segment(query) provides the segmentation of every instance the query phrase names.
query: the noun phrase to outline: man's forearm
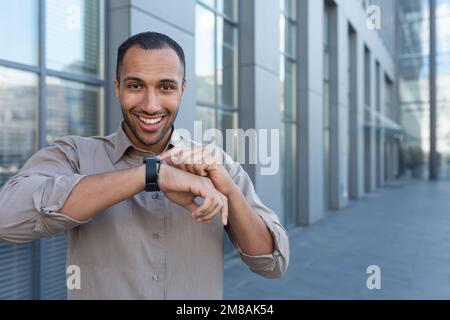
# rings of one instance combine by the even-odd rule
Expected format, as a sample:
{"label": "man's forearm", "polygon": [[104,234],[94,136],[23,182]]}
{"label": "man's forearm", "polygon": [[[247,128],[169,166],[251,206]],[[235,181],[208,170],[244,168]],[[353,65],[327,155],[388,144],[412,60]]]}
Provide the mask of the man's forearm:
{"label": "man's forearm", "polygon": [[72,218],[79,221],[84,221],[93,217],[101,211],[144,190],[145,186],[145,165],[124,170],[88,176],[83,178],[72,191],[60,211]]}
{"label": "man's forearm", "polygon": [[248,255],[260,255],[272,253],[274,249],[274,240],[265,224],[259,216],[255,213],[238,187],[236,187],[228,196],[229,215],[228,219],[233,229],[234,234],[241,250]]}

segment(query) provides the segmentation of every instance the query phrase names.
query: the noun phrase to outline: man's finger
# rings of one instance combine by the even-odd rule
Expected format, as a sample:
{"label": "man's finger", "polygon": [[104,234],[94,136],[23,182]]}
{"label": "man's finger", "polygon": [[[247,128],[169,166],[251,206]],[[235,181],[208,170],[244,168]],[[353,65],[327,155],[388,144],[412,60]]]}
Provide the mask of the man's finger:
{"label": "man's finger", "polygon": [[197,220],[199,222],[208,223],[220,212],[223,207],[223,205],[222,203],[218,203],[208,214],[201,217]]}
{"label": "man's finger", "polygon": [[194,212],[200,208],[200,207],[193,199],[190,204],[189,202],[185,207],[185,209],[189,210],[191,213]]}
{"label": "man's finger", "polygon": [[165,160],[173,156],[174,155],[178,154],[183,148],[184,147],[178,146],[176,147],[174,147],[166,151],[162,152],[159,156],[159,157],[161,160]]}
{"label": "man's finger", "polygon": [[223,202],[223,207],[221,211],[222,224],[225,226],[227,225],[228,217],[228,199],[225,195],[221,194],[221,195]]}
{"label": "man's finger", "polygon": [[222,200],[221,206],[222,204],[222,208],[220,208],[220,205],[214,209],[211,213],[206,216],[204,216],[198,220],[197,221],[204,223],[210,223],[211,221],[218,212],[219,214],[219,209],[221,212],[221,223],[225,226],[227,225],[228,219],[228,199],[225,195],[221,194],[220,195],[220,196]]}
{"label": "man's finger", "polygon": [[196,210],[194,212],[196,219],[201,217],[208,213],[214,205],[212,197],[208,195],[204,197],[204,201],[202,205]]}
{"label": "man's finger", "polygon": [[193,167],[194,170],[197,175],[206,177],[208,175],[207,170],[207,165],[202,165],[194,164]]}

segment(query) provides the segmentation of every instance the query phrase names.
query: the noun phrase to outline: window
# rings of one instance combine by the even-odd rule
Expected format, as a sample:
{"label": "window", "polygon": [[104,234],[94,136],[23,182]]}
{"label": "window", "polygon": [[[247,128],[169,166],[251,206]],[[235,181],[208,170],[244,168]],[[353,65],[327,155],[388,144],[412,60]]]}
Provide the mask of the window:
{"label": "window", "polygon": [[[39,43],[38,32],[38,7],[39,1],[33,0],[25,0],[21,1],[0,1],[0,21],[2,21],[2,28],[0,28],[0,59],[34,66],[38,65],[38,47]],[[12,36],[14,36],[14,41],[10,41]],[[11,30],[14,30],[12,34]]]}
{"label": "window", "polygon": [[237,128],[238,102],[238,29],[237,23],[238,15],[237,0],[203,0],[197,2],[196,11],[196,67],[197,97],[196,120],[201,121],[203,130],[214,128],[222,130]]}
{"label": "window", "polygon": [[[104,47],[104,0],[48,0],[42,1],[25,0],[18,2],[1,1],[0,6],[0,20],[10,26],[0,31],[0,187],[11,177],[16,174],[30,156],[40,148],[50,144],[58,137],[70,134],[88,136],[103,134],[103,125]],[[0,299],[64,299],[66,295],[65,282],[66,245],[63,233],[22,245],[0,244]],[[10,41],[11,36],[15,36],[15,41]]]}
{"label": "window", "polygon": [[280,0],[280,72],[281,112],[282,116],[281,129],[282,153],[283,200],[285,225],[290,226],[295,225],[297,207],[296,203],[297,197],[297,186],[296,182],[297,166],[297,95],[297,49],[296,45],[297,33],[297,18],[296,11],[297,9],[295,0]]}

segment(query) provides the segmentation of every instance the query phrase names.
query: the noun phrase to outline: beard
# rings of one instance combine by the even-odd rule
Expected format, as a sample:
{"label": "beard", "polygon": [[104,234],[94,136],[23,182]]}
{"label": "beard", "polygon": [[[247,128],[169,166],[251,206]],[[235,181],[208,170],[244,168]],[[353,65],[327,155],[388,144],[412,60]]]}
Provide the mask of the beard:
{"label": "beard", "polygon": [[178,109],[177,112],[171,122],[168,121],[162,129],[160,133],[157,137],[151,139],[147,138],[146,138],[144,134],[140,134],[137,128],[135,122],[130,118],[133,116],[131,116],[125,112],[123,106],[121,106],[123,117],[125,124],[129,129],[137,140],[144,145],[148,146],[152,146],[157,144],[161,142],[164,138],[169,130],[173,129],[172,128],[178,112]]}

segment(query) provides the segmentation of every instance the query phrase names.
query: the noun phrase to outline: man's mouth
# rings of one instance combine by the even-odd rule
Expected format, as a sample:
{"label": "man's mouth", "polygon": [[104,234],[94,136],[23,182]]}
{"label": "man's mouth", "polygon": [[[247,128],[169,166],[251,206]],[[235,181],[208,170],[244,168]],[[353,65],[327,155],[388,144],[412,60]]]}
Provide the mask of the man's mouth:
{"label": "man's mouth", "polygon": [[144,123],[147,124],[156,124],[160,122],[162,120],[163,116],[161,116],[154,118],[147,118],[142,116],[138,116],[139,120]]}
{"label": "man's mouth", "polygon": [[138,114],[135,114],[139,124],[142,129],[143,130],[150,133],[158,130],[164,121],[166,117],[166,115],[158,115],[149,117]]}

